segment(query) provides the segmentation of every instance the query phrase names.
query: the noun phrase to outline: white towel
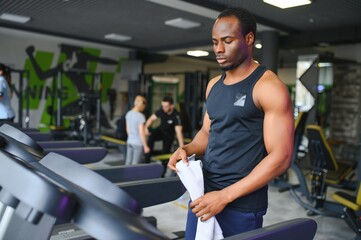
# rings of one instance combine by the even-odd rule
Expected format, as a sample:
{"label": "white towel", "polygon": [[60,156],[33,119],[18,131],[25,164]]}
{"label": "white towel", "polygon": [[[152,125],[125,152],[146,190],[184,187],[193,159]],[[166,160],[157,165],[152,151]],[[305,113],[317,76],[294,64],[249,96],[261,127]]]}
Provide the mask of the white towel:
{"label": "white towel", "polygon": [[[204,195],[204,191],[203,174],[201,164],[202,164],[200,160],[194,160],[195,156],[193,155],[188,158],[189,162],[188,167],[183,161],[179,161],[176,165],[178,171],[178,175],[189,193],[192,201]],[[200,218],[198,218],[198,222],[196,236],[196,240],[216,240],[223,239],[222,231],[215,217],[211,217],[211,218],[204,222],[200,221]]]}

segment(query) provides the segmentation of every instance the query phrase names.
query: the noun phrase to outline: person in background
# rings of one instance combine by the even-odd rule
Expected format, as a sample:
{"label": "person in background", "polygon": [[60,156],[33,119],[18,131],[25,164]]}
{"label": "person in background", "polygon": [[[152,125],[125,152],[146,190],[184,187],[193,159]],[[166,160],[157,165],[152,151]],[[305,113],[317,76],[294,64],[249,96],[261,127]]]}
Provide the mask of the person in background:
{"label": "person in background", "polygon": [[12,91],[10,87],[11,77],[11,72],[10,68],[1,63],[0,64],[0,125],[4,123],[12,123],[14,120],[15,116],[15,112],[11,105],[11,103]]}
{"label": "person in background", "polygon": [[217,61],[223,72],[220,76],[213,78],[208,84],[206,92],[206,111],[202,126],[191,143],[177,149],[172,155],[167,166],[177,172],[176,165],[178,160],[188,163],[187,156],[194,154],[202,157],[205,195],[190,202],[187,220],[185,239],[194,239],[196,231],[198,217],[203,222],[215,216],[223,232],[223,236],[227,237],[262,227],[263,217],[266,213],[268,202],[268,183],[273,179],[286,171],[290,167],[293,145],[294,123],[292,105],[287,88],[275,74],[253,60],[253,49],[256,33],[256,22],[252,14],[243,8],[230,8],[220,13],[213,26],[212,33],[213,48]]}
{"label": "person in background", "polygon": [[134,106],[131,110],[127,112],[125,117],[126,121],[126,130],[128,135],[127,142],[126,165],[132,165],[136,164],[141,163],[144,158],[144,153],[148,153],[150,150],[147,144],[146,139],[145,128],[144,130],[145,117],[143,113],[146,107],[146,100],[143,96],[137,95],[134,101]]}
{"label": "person in background", "polygon": [[[163,154],[171,153],[171,148],[174,141],[175,134],[177,136],[178,144],[181,148],[184,144],[183,139],[182,124],[179,112],[174,108],[174,103],[173,98],[167,96],[163,98],[161,104],[161,108],[159,109],[148,118],[145,125],[145,130],[147,135],[149,136],[148,141],[148,145],[151,149],[150,153],[146,155],[146,162],[150,163],[150,158],[153,154],[154,143],[161,140],[163,145],[162,152]],[[160,126],[155,129],[150,135],[149,128],[152,124],[157,118],[160,118]],[[164,170],[163,177],[166,171],[167,161],[163,161]]]}

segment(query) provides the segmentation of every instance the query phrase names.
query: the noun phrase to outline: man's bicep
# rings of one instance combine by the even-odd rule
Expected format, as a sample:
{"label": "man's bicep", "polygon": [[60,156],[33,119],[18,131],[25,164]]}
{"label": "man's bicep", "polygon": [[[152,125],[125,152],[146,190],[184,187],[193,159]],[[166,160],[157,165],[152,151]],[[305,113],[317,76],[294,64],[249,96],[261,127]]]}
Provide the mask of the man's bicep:
{"label": "man's bicep", "polygon": [[279,93],[277,98],[271,99],[271,101],[267,103],[270,106],[265,107],[264,132],[264,138],[267,151],[269,152],[276,149],[282,149],[285,151],[290,151],[293,145],[293,141],[294,123],[292,105],[288,93],[284,89],[280,89]]}

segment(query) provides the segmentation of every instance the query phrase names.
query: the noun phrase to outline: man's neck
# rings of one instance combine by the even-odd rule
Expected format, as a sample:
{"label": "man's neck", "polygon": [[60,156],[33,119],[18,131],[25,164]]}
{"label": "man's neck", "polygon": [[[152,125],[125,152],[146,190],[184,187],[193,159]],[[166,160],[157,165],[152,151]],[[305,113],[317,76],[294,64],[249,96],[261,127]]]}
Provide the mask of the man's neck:
{"label": "man's neck", "polygon": [[249,61],[240,65],[236,68],[232,70],[226,71],[226,81],[227,83],[231,83],[235,81],[239,81],[241,78],[242,80],[244,79],[250,75],[259,65],[252,59]]}

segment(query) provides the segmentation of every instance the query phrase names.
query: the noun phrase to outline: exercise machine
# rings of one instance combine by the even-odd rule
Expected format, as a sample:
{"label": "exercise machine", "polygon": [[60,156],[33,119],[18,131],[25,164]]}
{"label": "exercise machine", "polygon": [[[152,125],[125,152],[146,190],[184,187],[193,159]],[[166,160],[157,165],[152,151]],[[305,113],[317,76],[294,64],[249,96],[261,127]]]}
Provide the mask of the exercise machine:
{"label": "exercise machine", "polygon": [[[331,149],[321,146],[322,140],[319,134],[319,128],[315,128],[314,126],[305,126],[306,118],[300,120],[300,124],[296,125],[294,150],[291,168],[296,175],[299,182],[298,184],[289,184],[285,187],[279,189],[280,193],[289,190],[295,201],[308,211],[308,216],[317,215],[321,215],[341,218],[343,214],[343,206],[333,201],[328,201],[326,198],[327,186],[334,186],[339,187],[343,186],[335,183],[340,183],[341,180],[336,179],[334,176],[339,174],[331,172],[338,170],[335,159],[329,155],[324,151]],[[300,166],[300,160],[298,157],[298,150],[303,134],[302,125],[307,129],[309,144],[308,148],[311,164],[310,175],[311,179],[309,187],[304,174]],[[339,175],[344,179],[347,173],[349,173],[353,166],[348,166],[348,168],[342,168],[343,174]]]}
{"label": "exercise machine", "polygon": [[[180,181],[176,178],[160,179],[154,179],[138,182],[127,182],[120,184],[116,187],[111,183],[90,170],[65,157],[55,153],[50,153],[43,157],[38,161],[33,161],[34,157],[27,161],[25,151],[32,151],[37,152],[37,150],[26,145],[11,138],[0,137],[0,141],[1,149],[0,154],[4,154],[10,156],[16,156],[16,158],[10,160],[0,155],[0,159],[5,159],[12,163],[27,166],[33,170],[33,174],[39,174],[54,183],[64,188],[68,195],[74,194],[76,200],[76,204],[69,206],[69,212],[73,223],[77,228],[98,239],[165,239],[167,238],[146,221],[140,217],[141,208],[160,203],[162,198],[175,199],[184,193],[184,188],[179,188]],[[26,235],[40,239],[39,236],[48,235],[53,226],[49,226],[49,221],[40,221],[41,217],[37,217],[39,224],[31,232],[32,236]],[[17,229],[16,231],[10,227],[5,228],[5,234],[12,239],[19,239],[25,236],[27,231]],[[6,186],[6,188],[11,188],[8,182],[17,182],[13,178],[18,176],[10,173],[11,177],[4,174],[4,178],[0,178],[0,186]],[[295,220],[296,225],[302,222],[308,222],[308,231],[302,231],[304,239],[313,239],[304,236],[310,236],[315,227],[309,228],[312,221],[308,220]],[[287,223],[268,229],[273,229],[273,232],[268,235],[277,234],[277,227],[281,232],[288,228],[292,230],[292,223]],[[47,200],[40,195],[34,195],[32,196],[41,196],[42,203]],[[15,152],[20,148],[24,150],[20,154]],[[260,236],[267,232],[267,228],[264,228]],[[11,224],[11,226],[21,226],[21,224]],[[27,180],[27,184],[32,184],[31,180]],[[173,191],[164,191],[165,187]],[[99,219],[105,224],[98,224]],[[6,151],[11,151],[12,155],[7,154]],[[290,232],[284,234],[289,238]],[[64,231],[66,236],[71,232]],[[137,202],[131,197],[136,196]],[[58,216],[48,216],[50,219]],[[62,217],[63,221],[68,219],[66,217]],[[8,170],[13,168],[5,168],[4,171]],[[73,231],[77,234],[82,231]],[[13,148],[4,146],[11,146],[16,145]],[[23,194],[25,198],[29,194]],[[50,191],[47,195],[51,195]],[[42,214],[34,214],[37,216]]]}
{"label": "exercise machine", "polygon": [[290,240],[288,239],[297,240],[313,240],[317,230],[317,224],[314,220],[306,218],[297,218],[265,227],[240,234],[230,237],[224,239],[229,240],[251,240],[249,239],[256,240]]}
{"label": "exercise machine", "polygon": [[[32,165],[27,165],[12,156],[0,151],[0,155],[1,163],[7,167],[0,169],[0,177],[1,193],[6,192],[20,202],[15,208],[13,212],[17,219],[6,222],[6,213],[2,216],[0,224],[3,229],[5,239],[23,239],[26,235],[26,238],[39,239],[47,239],[50,235],[52,228],[49,224],[51,219],[60,218],[64,220],[71,219],[80,229],[84,229],[93,237],[100,239],[167,239],[165,236],[135,214],[131,213],[133,211],[138,212],[137,208],[132,205],[126,211],[112,204],[108,204],[104,201],[98,199],[81,188],[76,188],[58,175],[48,172],[43,168],[39,168]],[[226,239],[276,239],[280,240],[285,239],[289,239],[293,235],[296,240],[300,239],[304,240],[313,239],[317,226],[313,220],[307,219],[296,219],[287,222],[274,225],[239,235],[228,238]],[[53,161],[54,156],[48,156],[44,159],[43,166],[51,167],[51,162],[60,162],[58,161]],[[24,222],[32,227],[25,227],[27,224],[17,224],[18,228],[13,228],[12,221],[19,223]],[[26,194],[26,190],[32,187],[34,194]],[[7,203],[2,194],[0,201]],[[130,202],[123,201],[123,206]],[[102,219],[102,224],[99,224],[99,219]],[[42,177],[44,173],[48,177]],[[67,232],[66,236],[72,235]],[[40,170],[43,174],[38,174]],[[23,214],[29,212],[33,214]]]}
{"label": "exercise machine", "polygon": [[[51,153],[38,162],[34,162],[29,166],[34,170],[35,174],[40,174],[63,187],[75,195],[77,200],[77,207],[73,210],[71,222],[80,228],[91,236],[98,239],[137,239],[141,238],[150,239],[166,239],[166,237],[146,221],[140,217],[141,209],[135,200],[123,191],[104,179],[95,174],[92,176],[88,174],[83,182],[77,182],[77,184],[73,183],[74,178],[68,179],[69,175],[65,177],[58,174],[52,166],[51,162],[57,162],[59,157],[65,158],[61,161],[66,162],[65,157]],[[18,232],[7,232],[8,239],[21,239]],[[86,169],[68,158],[68,164],[73,164],[72,167],[78,166],[82,167],[75,170]],[[84,171],[76,174],[84,178]],[[39,225],[39,231],[44,231],[44,226]],[[23,236],[27,238],[36,231]],[[9,179],[15,182],[15,176]],[[35,199],[38,200],[43,195],[40,195]],[[52,228],[48,228],[46,232],[50,232]],[[99,219],[103,221],[99,225]],[[47,202],[47,198],[42,200]]]}
{"label": "exercise machine", "polygon": [[[17,116],[18,120],[18,124],[22,127],[24,122],[26,127],[29,127],[30,119],[30,112],[29,114],[30,105],[29,107],[30,101],[29,76],[30,74],[28,70],[11,69],[11,73],[15,73],[19,75],[18,82],[18,86],[12,85],[11,87],[15,94],[18,98],[18,112]],[[25,101],[25,117],[24,119],[24,112],[23,114],[24,106],[23,106]],[[24,81],[26,82],[25,91],[25,96],[24,95]]]}
{"label": "exercise machine", "polygon": [[[55,152],[68,157],[82,164],[93,163],[98,162],[105,157],[107,153],[107,149],[100,147],[74,147],[70,148],[66,147],[61,148],[59,147],[47,148],[43,148],[33,139],[27,134],[16,128],[12,126],[7,124],[3,124],[0,128],[0,136],[2,136],[6,139],[10,138],[15,140],[20,143],[24,144],[28,148],[32,148],[32,152],[34,155],[35,159],[39,160],[43,156],[50,152]],[[12,145],[6,145],[5,148],[12,148]],[[14,149],[15,153],[17,149],[22,148],[20,147]]]}
{"label": "exercise machine", "polygon": [[[70,221],[72,217],[72,212],[75,210],[77,202],[76,196],[59,184],[52,181],[46,177],[38,174],[34,168],[11,155],[1,151],[0,152],[1,166],[0,173],[0,239],[22,239],[14,234],[17,232],[21,232],[24,228],[29,231],[27,235],[28,239],[46,239],[50,232],[51,226],[55,218],[65,221]],[[40,225],[48,228],[48,230],[38,231],[31,231]],[[16,226],[12,221],[13,217],[18,220]],[[10,234],[9,231],[10,228],[17,230]],[[3,140],[0,144],[4,144]],[[31,189],[31,194],[28,193]]]}
{"label": "exercise machine", "polygon": [[[120,188],[104,178],[92,171],[65,157],[55,153],[49,153],[38,161],[34,161],[34,155],[30,159],[26,159],[33,154],[25,154],[30,151],[35,150],[13,139],[2,137],[2,147],[3,151],[10,151],[26,163],[30,163],[36,170],[64,186],[81,197],[82,202],[91,209],[81,209],[86,212],[79,211],[81,216],[77,216],[78,222],[73,220],[75,224],[90,235],[100,239],[125,239],[140,238],[132,234],[147,234],[153,231],[152,235],[158,232],[152,229],[142,220],[138,220],[142,222],[141,226],[132,229],[128,229],[133,223],[137,224],[138,219],[134,214],[140,215],[142,209],[137,202],[128,195]],[[94,220],[110,215],[109,211],[113,212],[110,217],[110,221],[116,221],[111,224],[107,222],[106,225],[112,226],[119,228],[119,220],[124,221],[129,218],[129,222],[120,228],[126,231],[130,236],[124,237],[118,229],[116,234],[118,237],[114,235],[103,235],[103,230],[99,226],[95,227],[94,224],[99,220]],[[175,195],[169,194],[167,190],[166,199],[180,197],[184,190],[174,191],[176,189],[182,189],[179,179],[174,178],[167,181],[162,185],[161,181],[153,182],[153,186],[158,186],[159,191],[164,191],[164,186],[170,186]],[[132,216],[121,216],[122,211],[115,209],[109,209],[108,205],[113,206],[122,206],[127,212],[131,212]],[[146,199],[153,197],[153,202],[158,204],[164,201],[159,195],[150,194]],[[93,219],[94,223],[90,223],[86,218],[93,214],[99,215]],[[158,236],[149,238],[150,239],[162,239],[165,237],[157,233]],[[97,205],[93,210],[91,206],[93,199]],[[152,183],[146,187],[152,189]],[[113,231],[106,234],[115,234]],[[13,148],[4,146],[14,146]],[[133,187],[137,184],[133,183]],[[146,202],[143,206],[147,206]],[[114,223],[118,220],[118,223]]]}

